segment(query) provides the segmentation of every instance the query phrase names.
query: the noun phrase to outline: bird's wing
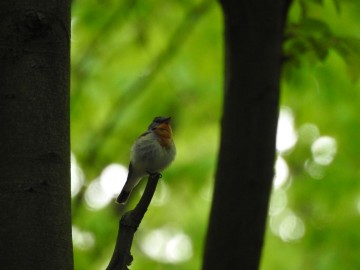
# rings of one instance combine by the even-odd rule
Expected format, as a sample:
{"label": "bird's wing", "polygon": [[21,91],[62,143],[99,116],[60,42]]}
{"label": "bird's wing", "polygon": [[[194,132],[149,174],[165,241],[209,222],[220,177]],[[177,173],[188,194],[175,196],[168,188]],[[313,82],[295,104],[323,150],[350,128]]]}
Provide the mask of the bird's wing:
{"label": "bird's wing", "polygon": [[149,131],[146,131],[139,136],[138,138],[140,138],[145,136],[151,133],[151,131],[147,130]]}

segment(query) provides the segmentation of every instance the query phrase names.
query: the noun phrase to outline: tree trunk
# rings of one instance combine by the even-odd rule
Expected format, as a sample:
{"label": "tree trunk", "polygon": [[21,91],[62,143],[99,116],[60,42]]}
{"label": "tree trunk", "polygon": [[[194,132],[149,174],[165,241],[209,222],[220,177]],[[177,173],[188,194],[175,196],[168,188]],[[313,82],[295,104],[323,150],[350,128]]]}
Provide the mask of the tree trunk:
{"label": "tree trunk", "polygon": [[279,92],[279,85],[281,66],[281,52],[284,23],[290,1],[256,0],[251,1],[239,0],[223,0],[221,4],[224,12],[226,55],[225,71],[226,75],[221,140],[214,194],[204,256],[203,270],[220,269],[230,269],[253,270],[258,269],[260,259],[268,207],[268,202],[272,184],[275,149],[275,142],[278,114]]}
{"label": "tree trunk", "polygon": [[1,90],[0,95],[0,237],[0,261],[1,269],[73,269],[71,232],[70,163],[69,123],[69,85],[70,1],[26,0],[3,0],[0,4],[0,56],[1,60],[0,71]]}

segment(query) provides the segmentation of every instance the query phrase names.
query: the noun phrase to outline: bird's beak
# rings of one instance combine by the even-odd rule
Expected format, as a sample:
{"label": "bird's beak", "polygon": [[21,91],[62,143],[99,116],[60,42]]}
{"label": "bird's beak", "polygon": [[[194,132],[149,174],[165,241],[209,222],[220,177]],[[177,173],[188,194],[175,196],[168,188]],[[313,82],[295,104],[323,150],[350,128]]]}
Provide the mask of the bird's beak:
{"label": "bird's beak", "polygon": [[169,117],[165,119],[164,118],[163,123],[169,124],[171,120],[171,117]]}

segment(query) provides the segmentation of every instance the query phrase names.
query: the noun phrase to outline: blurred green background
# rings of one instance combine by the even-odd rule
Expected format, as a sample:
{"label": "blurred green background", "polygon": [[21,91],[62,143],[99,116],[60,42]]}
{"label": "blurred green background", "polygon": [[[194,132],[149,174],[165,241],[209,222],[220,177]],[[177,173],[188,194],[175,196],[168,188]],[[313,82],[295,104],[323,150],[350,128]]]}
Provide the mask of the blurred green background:
{"label": "blurred green background", "polygon": [[[166,1],[144,0],[74,0],[72,4],[72,78],[71,99],[72,189],[73,230],[75,269],[99,270],[105,268],[110,260],[116,239],[119,218],[123,212],[134,207],[141,195],[144,182],[135,190],[127,206],[120,206],[113,203],[125,180],[131,144],[147,127],[154,116],[173,116],[173,129],[178,153],[175,163],[164,172],[153,201],[135,237],[132,251],[134,259],[131,269],[200,269],[212,192],[219,140],[219,122],[221,117],[223,82],[223,30],[221,9],[215,1],[185,0]],[[282,81],[282,92],[277,145],[278,154],[261,270],[333,269],[360,269],[360,141],[359,137],[360,97],[360,2],[356,0],[295,0],[291,8],[284,43],[285,58]]]}

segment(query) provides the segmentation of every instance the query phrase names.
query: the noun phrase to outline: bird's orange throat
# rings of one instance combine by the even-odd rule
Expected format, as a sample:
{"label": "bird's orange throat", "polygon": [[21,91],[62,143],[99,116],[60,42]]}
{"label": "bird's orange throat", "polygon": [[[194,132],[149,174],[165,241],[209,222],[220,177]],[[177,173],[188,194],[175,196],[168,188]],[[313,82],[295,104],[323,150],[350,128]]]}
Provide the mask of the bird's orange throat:
{"label": "bird's orange throat", "polygon": [[171,147],[172,143],[172,131],[171,126],[167,123],[161,123],[155,130],[155,132],[158,137],[158,140],[160,144],[164,147]]}

